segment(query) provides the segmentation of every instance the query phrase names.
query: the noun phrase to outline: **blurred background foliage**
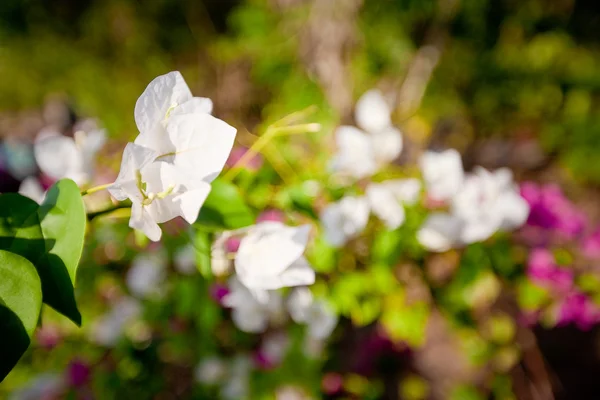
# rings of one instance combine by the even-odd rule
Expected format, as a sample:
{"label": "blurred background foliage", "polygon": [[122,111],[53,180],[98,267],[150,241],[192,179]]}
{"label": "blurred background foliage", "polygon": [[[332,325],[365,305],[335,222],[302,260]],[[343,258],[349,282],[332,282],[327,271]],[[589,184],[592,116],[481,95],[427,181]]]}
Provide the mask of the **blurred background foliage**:
{"label": "blurred background foliage", "polygon": [[[151,79],[172,70],[181,70],[195,95],[213,98],[216,115],[239,128],[238,142],[247,146],[270,123],[287,114],[316,104],[315,120],[325,125],[324,133],[307,135],[310,147],[279,146],[264,150],[272,165],[296,165],[294,178],[274,194],[270,184],[280,172],[265,168],[253,177],[239,176],[237,182],[253,210],[275,207],[299,213],[298,220],[317,215],[302,180],[323,178],[323,165],[330,156],[328,135],[339,122],[351,122],[354,101],[369,88],[378,87],[396,101],[395,121],[406,137],[401,163],[413,161],[421,148],[456,147],[465,155],[466,165],[509,166],[521,177],[565,183],[577,202],[597,204],[600,164],[593,161],[600,155],[600,5],[592,0],[109,0],[1,0],[0,5],[0,134],[3,139],[33,139],[49,116],[38,111],[53,98],[66,99],[78,117],[97,117],[116,144],[108,146],[103,164],[117,165],[122,145],[137,135],[132,111],[137,98]],[[452,252],[428,261],[425,273],[415,265],[425,263],[426,255],[413,237],[424,216],[416,209],[397,232],[380,232],[369,226],[369,243],[356,243],[357,255],[338,254],[319,238],[308,254],[318,272],[328,274],[329,281],[316,283],[314,293],[328,296],[339,312],[356,326],[368,326],[379,316],[393,338],[415,347],[424,343],[427,316],[436,331],[443,313],[452,314],[459,345],[476,366],[492,360],[495,378],[486,384],[498,399],[514,398],[508,373],[522,349],[514,344],[515,326],[505,310],[496,310],[479,327],[478,308],[495,299],[503,285],[514,284],[523,308],[537,309],[547,294],[521,277],[525,256],[504,237],[497,238],[491,248],[473,245],[459,258]],[[203,354],[219,348],[232,355],[237,347],[256,345],[255,337],[222,329],[222,309],[207,299],[206,281],[200,275],[168,281],[173,295],[165,302],[147,305],[146,320],[127,333],[133,344],[116,347],[117,368],[97,377],[93,387],[98,398],[130,398],[178,386],[165,380],[189,379],[189,369],[177,370],[177,362],[190,363],[190,353]],[[93,296],[119,287],[123,271],[143,245],[133,239],[127,226],[99,225],[85,255],[103,268],[81,268],[78,286],[89,320],[102,313]],[[15,387],[28,380],[30,370],[42,370],[45,362],[66,365],[76,350],[103,362],[103,350],[84,344],[73,330],[70,346],[41,356],[29,354],[12,376]],[[314,366],[302,359],[296,342],[286,369],[256,379],[259,391],[272,392],[280,377],[295,376],[316,393],[319,389]],[[420,399],[432,394],[424,380],[409,369],[398,390],[403,399]],[[360,375],[352,375],[344,388],[356,398],[380,398],[384,390],[378,381],[367,384]],[[200,234],[195,237],[166,238],[165,249],[179,249],[191,240],[200,245],[208,239]],[[450,399],[484,399],[474,387],[466,385],[455,388]],[[578,331],[542,339],[542,346],[572,339],[588,344]],[[354,361],[343,353],[328,362],[326,370],[342,371]],[[548,356],[555,369],[582,353],[572,350],[571,359],[562,350]],[[381,371],[405,371],[397,359],[389,358]],[[148,345],[149,325],[160,331],[160,342]],[[388,282],[397,281],[426,290],[416,294]],[[190,324],[195,336],[178,335],[180,324]],[[334,184],[326,189],[331,200],[341,197]],[[337,349],[352,346],[352,339],[340,338]],[[361,260],[360,248],[372,248],[369,257]],[[433,295],[443,312],[430,310]],[[199,398],[214,398],[214,393],[192,392]],[[392,349],[390,355],[411,353],[409,349]],[[453,355],[434,347],[429,349],[451,359]],[[599,364],[585,359],[577,368]],[[59,320],[48,308],[45,318]],[[440,264],[451,273],[433,270]],[[427,380],[436,381],[433,368]],[[386,266],[401,264],[397,272]]]}

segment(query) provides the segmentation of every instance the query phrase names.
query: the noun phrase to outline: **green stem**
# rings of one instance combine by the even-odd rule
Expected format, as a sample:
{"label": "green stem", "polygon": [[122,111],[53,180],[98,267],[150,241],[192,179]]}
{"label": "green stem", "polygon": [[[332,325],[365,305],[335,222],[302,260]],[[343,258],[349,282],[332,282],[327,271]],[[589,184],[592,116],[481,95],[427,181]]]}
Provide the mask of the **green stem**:
{"label": "green stem", "polygon": [[81,191],[81,195],[83,196],[97,192],[105,189],[112,185],[112,183],[107,184],[101,185],[94,187]]}
{"label": "green stem", "polygon": [[120,203],[107,208],[107,209],[94,212],[87,214],[88,220],[92,220],[97,217],[108,214],[114,211],[121,209],[129,208],[131,207],[131,203]]}

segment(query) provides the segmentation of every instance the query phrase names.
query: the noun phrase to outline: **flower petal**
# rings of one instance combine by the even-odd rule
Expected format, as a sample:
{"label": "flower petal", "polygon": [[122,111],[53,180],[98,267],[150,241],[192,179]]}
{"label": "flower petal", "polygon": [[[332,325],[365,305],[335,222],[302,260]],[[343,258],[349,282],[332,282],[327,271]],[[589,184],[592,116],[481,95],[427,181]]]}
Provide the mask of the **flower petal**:
{"label": "flower petal", "polygon": [[199,113],[212,114],[213,104],[212,100],[208,98],[198,97],[193,97],[193,98],[178,106],[171,112],[170,116]]}
{"label": "flower petal", "polygon": [[356,104],[355,111],[355,117],[357,125],[361,128],[370,133],[377,133],[391,126],[391,110],[380,90],[372,89],[363,94]]}
{"label": "flower petal", "polygon": [[141,231],[151,240],[156,242],[160,240],[162,233],[160,228],[141,203],[133,202],[131,210],[131,217],[129,223],[130,227]]}
{"label": "flower petal", "polygon": [[347,174],[357,179],[361,179],[375,173],[377,169],[376,161],[373,149],[373,144],[370,136],[355,127],[347,126],[340,126],[335,132],[335,138],[338,149],[332,160],[331,168],[335,172],[339,172],[343,174]]}
{"label": "flower petal", "polygon": [[464,172],[460,154],[454,148],[441,152],[426,151],[420,158],[419,163],[423,176],[426,185],[427,193],[432,199],[440,201],[448,200],[458,192],[463,184],[464,176]]}
{"label": "flower petal", "polygon": [[39,182],[35,177],[27,177],[20,185],[18,193],[31,199],[35,201],[40,204],[42,203],[45,196],[45,192],[43,188]]}
{"label": "flower petal", "polygon": [[202,187],[197,189],[187,191],[182,194],[176,196],[172,199],[179,206],[179,215],[190,224],[194,223],[198,217],[199,212],[211,189],[210,185],[203,182]]}
{"label": "flower petal", "polygon": [[401,153],[403,146],[403,138],[401,133],[397,128],[390,127],[371,135],[372,139],[375,158],[381,164],[386,164],[395,160]]}
{"label": "flower petal", "polygon": [[172,162],[178,169],[188,172],[192,172],[197,177],[209,183],[217,177],[222,170],[231,152],[236,134],[236,129],[224,122],[208,114],[184,114],[171,117],[167,126],[167,132],[175,148],[175,152]]}
{"label": "flower petal", "polygon": [[311,285],[315,283],[315,272],[308,262],[304,257],[301,257],[293,263],[283,272],[278,276],[283,287],[289,287]]}
{"label": "flower petal", "polygon": [[122,201],[131,196],[131,190],[123,190],[127,187],[131,187],[131,181],[135,184],[136,178],[136,171],[139,171],[153,161],[157,155],[154,151],[145,147],[137,145],[133,143],[128,143],[124,150],[118,177],[112,185],[107,189],[116,200]]}
{"label": "flower petal", "polygon": [[460,236],[462,225],[462,221],[458,218],[452,215],[443,213],[432,213],[423,224],[417,233],[417,240],[427,249],[436,252],[442,252],[460,245]]}
{"label": "flower petal", "polygon": [[393,230],[401,226],[405,220],[405,212],[404,207],[400,202],[400,201],[386,185],[382,184],[370,184],[365,191],[370,204],[371,209],[384,223],[388,229]]}
{"label": "flower petal", "polygon": [[82,175],[84,171],[83,168],[83,156],[72,138],[57,134],[51,135],[49,134],[37,139],[34,144],[34,154],[38,165],[43,172],[50,177],[56,180],[67,177],[76,180],[76,183],[81,184],[86,179]]}

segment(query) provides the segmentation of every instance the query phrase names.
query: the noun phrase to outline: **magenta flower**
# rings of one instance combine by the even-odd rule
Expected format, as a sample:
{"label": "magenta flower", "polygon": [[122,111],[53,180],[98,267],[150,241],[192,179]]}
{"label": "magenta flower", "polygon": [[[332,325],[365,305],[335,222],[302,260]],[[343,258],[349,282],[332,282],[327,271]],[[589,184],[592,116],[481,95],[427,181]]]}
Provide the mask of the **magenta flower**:
{"label": "magenta flower", "polygon": [[230,292],[227,286],[215,283],[216,284],[211,285],[210,290],[210,295],[213,300],[222,305],[222,301],[224,297],[230,293]]}
{"label": "magenta flower", "polygon": [[528,277],[533,281],[540,284],[562,293],[568,292],[573,287],[573,274],[572,270],[562,268],[556,264],[553,254],[549,250],[542,248],[537,248],[532,250],[529,256],[527,270]]}
{"label": "magenta flower", "polygon": [[600,229],[598,229],[583,240],[582,247],[582,251],[585,256],[591,259],[600,259]]}
{"label": "magenta flower", "polygon": [[268,221],[280,222],[283,223],[285,219],[285,215],[284,214],[281,210],[274,209],[270,209],[264,211],[257,217],[256,222],[257,223]]}
{"label": "magenta flower", "polygon": [[89,379],[91,374],[91,370],[88,364],[78,359],[73,359],[70,363],[68,367],[67,376],[68,381],[71,386],[76,387],[80,387],[86,384]]}
{"label": "magenta flower", "polygon": [[594,324],[600,321],[600,311],[597,306],[584,294],[574,290],[566,296],[561,305],[558,312],[558,317],[557,326],[564,326],[572,323],[582,330],[588,330],[592,328]]}
{"label": "magenta flower", "polygon": [[575,205],[566,198],[559,187],[553,184],[541,186],[531,182],[526,182],[521,185],[521,196],[528,202],[531,210],[527,222],[528,225],[538,227],[550,231],[554,231],[559,233],[570,239],[574,238],[581,234],[585,227],[585,215],[577,209]]}

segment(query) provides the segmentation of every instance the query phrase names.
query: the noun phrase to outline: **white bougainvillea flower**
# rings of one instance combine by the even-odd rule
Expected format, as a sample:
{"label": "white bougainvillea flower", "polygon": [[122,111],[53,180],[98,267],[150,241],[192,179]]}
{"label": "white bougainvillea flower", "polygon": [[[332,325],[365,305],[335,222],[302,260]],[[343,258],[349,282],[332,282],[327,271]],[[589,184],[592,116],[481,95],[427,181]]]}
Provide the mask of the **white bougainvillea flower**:
{"label": "white bougainvillea flower", "polygon": [[500,169],[494,172],[490,172],[478,166],[466,179],[462,188],[452,200],[452,212],[465,221],[461,236],[461,240],[466,243],[471,243],[485,240],[499,230],[512,230],[522,225],[526,220],[529,214],[529,205],[520,195],[516,186],[513,182],[512,173],[507,169]]}
{"label": "white bougainvillea flower", "polygon": [[256,295],[260,298],[262,291],[312,284],[315,280],[315,272],[303,256],[310,235],[310,226],[289,227],[279,222],[271,221],[265,221],[251,227],[241,241],[234,261],[235,269],[238,279]]}
{"label": "white bougainvillea flower", "polygon": [[325,238],[332,246],[339,247],[343,246],[349,240],[360,234],[367,224],[369,216],[369,203],[366,197],[362,197],[347,196],[340,200],[325,207],[320,216],[320,220],[324,230]]}
{"label": "white bougainvillea flower", "polygon": [[280,293],[276,291],[264,291],[260,302],[250,290],[235,277],[232,277],[229,282],[229,293],[223,297],[222,302],[223,305],[232,309],[232,319],[235,325],[242,331],[252,333],[260,333],[265,331],[271,322],[277,322],[282,320],[284,315],[283,301]]}
{"label": "white bougainvillea flower", "polygon": [[421,185],[419,181],[415,179],[407,179],[405,180],[390,180],[379,183],[373,183],[367,186],[366,193],[371,209],[376,216],[382,220],[388,229],[396,229],[404,223],[405,217],[405,213],[404,204],[410,205],[415,203],[420,193]]}
{"label": "white bougainvillea flower", "polygon": [[234,357],[228,369],[229,374],[226,380],[221,387],[220,395],[222,399],[227,400],[250,399],[250,374],[252,370],[253,363],[249,356],[241,354]]}
{"label": "white bougainvillea flower", "polygon": [[92,176],[95,156],[105,142],[106,138],[105,131],[96,129],[89,132],[81,131],[75,132],[74,138],[68,137],[50,129],[46,129],[40,132],[34,143],[34,154],[40,170],[53,179],[58,180],[64,178],[69,178],[75,181],[79,185],[83,184],[89,181]]}
{"label": "white bougainvillea flower", "polygon": [[290,295],[287,300],[288,311],[293,320],[298,323],[307,325],[310,337],[323,340],[329,337],[337,325],[338,317],[330,306],[323,300],[314,300],[308,288],[296,288]]}
{"label": "white bougainvillea flower", "polygon": [[133,295],[139,298],[143,298],[163,295],[164,283],[167,274],[166,265],[167,260],[164,254],[160,252],[155,253],[141,253],[134,258],[126,276],[126,283],[129,290]]}
{"label": "white bougainvillea flower", "polygon": [[159,241],[161,234],[159,224],[180,216],[190,224],[195,222],[201,207],[210,191],[210,184],[200,179],[192,178],[193,170],[179,171],[170,162],[156,161],[157,153],[151,149],[129,142],[124,151],[120,172],[115,182],[108,189],[112,196],[121,201],[127,199],[132,200],[130,227],[140,230],[149,238],[154,241]]}
{"label": "white bougainvillea flower", "polygon": [[445,201],[451,199],[461,189],[464,179],[464,172],[460,154],[455,149],[450,149],[442,152],[427,151],[420,157],[419,164],[425,183],[427,195],[434,200],[441,201]]}
{"label": "white bougainvillea flower", "polygon": [[361,179],[373,175],[381,166],[390,162],[398,157],[402,149],[403,141],[401,132],[391,125],[391,110],[381,93],[377,90],[370,90],[363,95],[356,104],[355,117],[359,129],[351,126],[342,126],[337,129],[335,135],[337,150],[332,162],[333,171]]}
{"label": "white bougainvillea flower", "polygon": [[158,160],[173,164],[178,170],[209,183],[216,178],[223,168],[232,148],[237,130],[221,120],[210,115],[212,104],[211,99],[194,97],[179,72],[175,71],[158,77],[151,82],[135,104],[135,119],[140,133],[134,143],[155,150]]}
{"label": "white bougainvillea flower", "polygon": [[43,201],[45,196],[45,192],[42,186],[38,180],[34,177],[28,177],[23,180],[19,188],[18,193],[31,199],[35,201],[40,205]]}
{"label": "white bougainvillea flower", "polygon": [[116,345],[128,325],[132,323],[139,318],[142,312],[142,308],[137,299],[129,297],[123,297],[116,302],[111,308],[109,312],[96,320],[91,329],[91,338],[94,342],[106,347],[112,347]]}
{"label": "white bougainvillea flower", "polygon": [[417,233],[417,239],[422,246],[431,251],[436,252],[443,252],[453,248],[462,246],[461,234],[463,227],[463,221],[459,218],[453,215],[446,213],[432,213],[427,218]]}
{"label": "white bougainvillea flower", "polygon": [[227,376],[227,365],[224,360],[215,356],[214,356],[201,359],[194,371],[194,377],[197,382],[209,385],[214,385],[223,382]]}

